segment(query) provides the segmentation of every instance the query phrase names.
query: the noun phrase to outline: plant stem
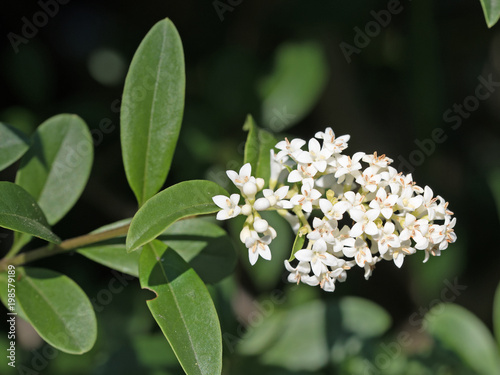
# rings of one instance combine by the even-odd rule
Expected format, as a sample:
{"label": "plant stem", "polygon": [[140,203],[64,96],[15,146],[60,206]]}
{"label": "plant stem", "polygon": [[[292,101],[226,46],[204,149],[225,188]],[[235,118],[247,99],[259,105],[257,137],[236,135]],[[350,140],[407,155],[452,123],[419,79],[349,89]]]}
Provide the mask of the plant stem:
{"label": "plant stem", "polygon": [[58,244],[50,244],[28,252],[20,254],[12,258],[5,258],[0,261],[0,272],[7,270],[8,265],[13,265],[18,266],[36,260],[55,255],[70,251],[80,247],[95,243],[127,234],[130,224],[126,224],[126,225],[106,231],[84,235],[66,240],[57,245]]}

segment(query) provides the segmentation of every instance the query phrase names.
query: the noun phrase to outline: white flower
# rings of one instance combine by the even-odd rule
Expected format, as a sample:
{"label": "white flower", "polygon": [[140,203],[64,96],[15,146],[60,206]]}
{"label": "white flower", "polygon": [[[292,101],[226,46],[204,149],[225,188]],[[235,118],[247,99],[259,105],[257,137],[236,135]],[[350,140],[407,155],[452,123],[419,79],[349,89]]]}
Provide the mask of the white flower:
{"label": "white flower", "polygon": [[330,244],[334,244],[335,242],[334,230],[337,228],[337,220],[330,220],[326,221],[315,217],[313,220],[313,225],[314,231],[310,232],[307,236],[307,238],[314,241],[322,238],[326,243]]}
{"label": "white flower", "polygon": [[295,159],[296,155],[301,152],[302,152],[301,147],[307,142],[303,140],[297,138],[289,142],[286,137],[285,140],[277,143],[275,147],[280,150],[276,156],[276,160],[282,160],[285,156],[290,156]]}
{"label": "white flower", "polygon": [[300,163],[297,165],[297,169],[291,171],[289,175],[288,176],[288,182],[293,183],[297,182],[302,181],[305,179],[310,179],[314,178],[318,171],[312,164],[304,164]]}
{"label": "white flower", "polygon": [[291,283],[296,283],[298,284],[301,280],[302,277],[310,275],[309,274],[311,269],[310,266],[310,262],[299,262],[295,268],[291,266],[288,260],[284,260],[285,267],[290,273],[288,277],[288,281]]}
{"label": "white flower", "polygon": [[412,186],[406,186],[402,191],[398,199],[397,203],[400,209],[407,211],[413,211],[420,207],[423,202],[423,199],[421,195],[413,196],[413,190]]}
{"label": "white flower", "polygon": [[350,135],[345,135],[335,138],[335,134],[331,127],[327,127],[325,132],[317,132],[315,135],[316,138],[323,139],[323,145],[325,148],[333,153],[340,153],[347,148],[347,143],[350,139]]}
{"label": "white flower", "polygon": [[343,282],[347,279],[347,275],[346,271],[352,268],[356,263],[355,261],[347,261],[343,259],[339,259],[337,260],[337,264],[336,266],[332,266],[332,271],[330,272],[331,276],[338,280],[339,282]]}
{"label": "white flower", "polygon": [[235,217],[239,215],[241,211],[241,209],[238,205],[240,199],[240,195],[236,194],[232,194],[229,198],[223,195],[218,195],[211,198],[217,206],[223,209],[218,212],[216,218],[219,220],[224,220],[229,219]]}
{"label": "white flower", "polygon": [[404,256],[413,254],[417,251],[412,247],[410,246],[411,244],[409,240],[407,241],[402,242],[400,247],[391,249],[392,250],[388,252],[384,255],[388,256],[386,255],[391,254],[395,264],[400,269],[402,265],[404,260]]}
{"label": "white flower", "polygon": [[300,163],[307,164],[312,164],[312,166],[320,172],[325,172],[327,165],[327,161],[333,153],[325,148],[322,149],[319,142],[313,138],[308,142],[309,151],[303,151],[297,154],[296,160]]}
{"label": "white flower", "polygon": [[402,225],[402,230],[400,234],[400,239],[403,241],[413,238],[418,243],[417,239],[423,239],[427,234],[429,226],[429,222],[425,219],[421,219],[417,220],[415,216],[409,213],[405,215],[404,223]]}
{"label": "white flower", "polygon": [[352,191],[347,191],[343,196],[343,200],[347,202],[349,204],[349,208],[346,210],[355,209],[361,209],[362,204],[365,197],[366,196],[359,194],[361,193],[355,193]]}
{"label": "white flower", "polygon": [[255,231],[251,231],[251,236],[247,237],[245,241],[245,245],[248,249],[250,263],[253,265],[257,262],[259,256],[267,260],[271,260],[271,252],[269,246],[268,246],[271,241],[271,236],[265,236],[261,238],[259,236]]}
{"label": "white flower", "polygon": [[356,221],[349,234],[354,238],[359,236],[363,233],[374,236],[378,234],[378,230],[377,226],[373,221],[379,217],[379,211],[375,209],[371,209],[365,212],[361,210],[357,209],[350,209],[349,214],[354,221]]}
{"label": "white flower", "polygon": [[315,201],[321,197],[321,193],[317,190],[313,188],[315,182],[311,179],[304,179],[301,189],[302,194],[297,194],[290,199],[290,203],[291,203],[295,206],[300,205],[303,211],[310,213],[313,207],[312,206]]}
{"label": "white flower", "polygon": [[329,292],[333,292],[335,289],[335,284],[336,278],[332,277],[331,272],[327,272],[322,275],[320,282],[320,286],[324,291]]}
{"label": "white flower", "polygon": [[369,163],[370,167],[372,167],[377,172],[381,169],[387,167],[391,162],[392,164],[393,160],[385,156],[385,154],[381,155],[382,156],[377,156],[377,152],[374,152],[374,154],[368,154],[364,156],[362,160],[365,162]]}
{"label": "white flower", "polygon": [[383,255],[387,252],[390,247],[393,248],[399,247],[401,244],[400,240],[398,236],[395,232],[395,225],[391,222],[386,222],[381,232],[381,234],[377,241],[378,245],[379,254]]}
{"label": "white flower", "polygon": [[365,262],[363,267],[365,271],[364,276],[364,277],[367,281],[371,276],[375,267],[376,263],[381,260],[380,259],[379,257],[374,257],[369,261]]}
{"label": "white flower", "polygon": [[263,192],[264,197],[269,201],[271,207],[275,206],[284,209],[290,209],[294,207],[288,200],[284,200],[288,192],[289,188],[288,186],[283,186],[273,192],[274,191],[270,189],[264,189]]}
{"label": "white flower", "polygon": [[312,270],[315,276],[319,276],[323,273],[329,272],[327,266],[335,266],[337,263],[337,258],[331,254],[327,252],[327,246],[325,240],[320,239],[315,241],[311,249],[304,249],[300,250],[295,253],[295,257],[300,261],[306,262],[310,262]]}
{"label": "white flower", "polygon": [[390,194],[389,196],[384,188],[379,188],[374,199],[370,202],[369,207],[373,209],[378,209],[381,213],[386,219],[390,219],[393,214],[393,206],[397,203],[398,197],[396,194]]}
{"label": "white flower", "polygon": [[341,220],[343,218],[343,214],[352,206],[348,202],[344,201],[339,201],[333,204],[327,199],[320,199],[319,202],[320,208],[323,213],[329,220],[333,219],[337,220]]}
{"label": "white flower", "polygon": [[345,183],[350,184],[352,177],[357,177],[360,174],[359,171],[362,167],[359,161],[366,154],[363,152],[357,152],[352,157],[344,155],[341,156],[337,159],[338,167],[334,177],[338,178],[338,183],[342,183],[346,179],[346,175],[350,174],[353,176]]}
{"label": "white flower", "polygon": [[226,173],[227,175],[235,185],[236,186],[241,189],[245,183],[251,181],[255,183],[255,178],[251,176],[251,164],[249,163],[245,163],[247,164],[243,165],[238,173],[232,170],[228,170]]}
{"label": "white flower", "polygon": [[361,186],[362,186],[366,189],[371,192],[375,192],[381,180],[381,175],[377,174],[377,170],[373,167],[368,167],[363,171],[361,175],[360,175],[356,178],[356,182]]}
{"label": "white flower", "polygon": [[359,236],[355,241],[355,242],[353,247],[344,246],[343,251],[344,255],[349,258],[354,257],[357,265],[360,267],[364,267],[366,262],[370,263],[373,259],[371,251],[366,242]]}

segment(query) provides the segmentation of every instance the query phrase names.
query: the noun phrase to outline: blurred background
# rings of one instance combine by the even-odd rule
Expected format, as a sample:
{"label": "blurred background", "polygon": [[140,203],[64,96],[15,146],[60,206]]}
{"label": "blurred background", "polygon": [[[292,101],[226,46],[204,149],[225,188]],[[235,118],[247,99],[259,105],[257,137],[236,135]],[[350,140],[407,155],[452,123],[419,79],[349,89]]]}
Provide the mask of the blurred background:
{"label": "blurred background", "polygon": [[[184,122],[167,185],[190,179],[210,179],[228,188],[225,170],[241,167],[246,133],[241,129],[246,115],[251,113],[259,125],[275,133],[278,140],[286,136],[308,138],[330,125],[337,135],[351,134],[347,153],[376,151],[394,159],[394,167],[411,174],[420,186],[428,185],[448,201],[457,218],[458,241],[437,257],[422,265],[422,253],[407,258],[401,270],[388,262],[380,263],[368,283],[360,270],[350,271],[348,280],[331,295],[307,286],[294,287],[283,282],[283,259],[287,259],[294,237],[280,221],[283,233],[272,249],[274,261],[249,269],[245,251],[235,245],[241,256],[233,276],[211,287],[221,320],[225,344],[225,374],[390,374],[476,374],[460,362],[464,359],[419,328],[427,311],[443,300],[443,293],[475,315],[489,330],[493,329],[492,310],[495,291],[500,278],[498,234],[500,199],[500,39],[499,27],[487,28],[479,1],[403,1],[309,2],[301,0],[255,2],[240,0],[129,1],[21,1],[0,4],[0,119],[30,134],[44,120],[58,113],[76,113],[86,121],[94,135],[95,159],[90,181],[76,207],[53,229],[61,238],[69,238],[133,215],[137,208],[122,167],[119,131],[119,109],[124,80],[130,61],[142,38],[157,21],[168,16],[175,23],[184,44],[187,81]],[[98,343],[91,352],[79,357],[60,353],[38,340],[28,327],[21,326],[18,353],[21,364],[39,374],[182,374],[148,311],[136,279],[132,280],[104,306],[96,306],[99,329]],[[115,277],[109,270],[75,253],[39,261],[36,265],[61,271],[79,283],[91,299]],[[17,164],[0,173],[1,180],[14,181]],[[0,250],[4,253],[10,240],[10,233],[0,232]],[[0,373],[11,373],[2,359]],[[392,360],[386,366],[381,353]],[[7,336],[0,334],[2,348]]]}

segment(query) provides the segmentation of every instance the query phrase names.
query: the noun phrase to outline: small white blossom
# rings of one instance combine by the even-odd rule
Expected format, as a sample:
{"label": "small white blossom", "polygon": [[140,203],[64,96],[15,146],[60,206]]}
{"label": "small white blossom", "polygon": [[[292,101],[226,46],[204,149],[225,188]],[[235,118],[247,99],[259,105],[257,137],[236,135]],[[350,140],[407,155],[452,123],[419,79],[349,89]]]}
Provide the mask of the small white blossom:
{"label": "small white blossom", "polygon": [[216,218],[219,220],[226,220],[235,217],[239,215],[241,211],[241,209],[238,205],[240,199],[240,195],[236,194],[232,194],[229,198],[223,195],[219,195],[212,197],[212,199],[216,205],[223,209],[218,212]]}
{"label": "small white blossom", "polygon": [[368,234],[373,236],[378,234],[378,230],[377,225],[373,222],[379,215],[379,211],[375,209],[372,209],[365,212],[361,210],[357,209],[350,209],[349,213],[352,219],[357,222],[355,223],[350,232],[351,237],[357,237],[364,233]]}
{"label": "small white blossom", "polygon": [[351,206],[349,202],[343,201],[339,201],[334,204],[332,204],[329,200],[325,199],[320,199],[319,202],[320,208],[323,213],[329,220],[333,219],[337,220],[341,220],[344,214]]}
{"label": "small white blossom", "polygon": [[347,148],[347,143],[351,137],[348,135],[344,135],[337,138],[336,139],[335,134],[332,129],[333,128],[328,127],[324,132],[317,132],[315,135],[316,138],[323,139],[323,145],[325,148],[333,153],[340,153]]}
{"label": "small white blossom", "polygon": [[378,209],[381,213],[386,219],[390,219],[393,214],[393,210],[396,203],[398,199],[398,195],[394,194],[388,195],[384,188],[381,188],[377,191],[375,199],[370,202],[369,207],[373,209]]}
{"label": "small white blossom", "polygon": [[300,261],[306,262],[310,262],[312,270],[315,276],[319,276],[323,273],[329,272],[327,266],[335,266],[337,263],[337,258],[331,254],[327,252],[327,246],[325,240],[320,239],[315,241],[311,249],[304,249],[300,250],[295,253],[295,257]]}
{"label": "small white blossom", "polygon": [[273,192],[274,191],[270,189],[264,189],[263,192],[264,197],[269,201],[271,207],[275,206],[279,208],[286,209],[290,209],[294,207],[289,201],[284,199],[288,193],[289,187],[287,186],[283,186]]}
{"label": "small white blossom", "polygon": [[261,238],[259,236],[255,231],[251,231],[251,236],[247,237],[245,241],[245,245],[248,249],[250,265],[254,265],[257,261],[259,256],[267,260],[271,260],[271,252],[269,246],[268,246],[271,241],[271,236],[265,236]]}
{"label": "small white blossom", "polygon": [[316,200],[317,200],[321,197],[321,193],[317,190],[313,188],[315,182],[311,179],[304,179],[301,189],[302,194],[298,194],[294,196],[290,199],[290,203],[295,206],[300,205],[303,211],[310,213],[312,211],[312,207]]}
{"label": "small white blossom", "polygon": [[286,137],[285,140],[278,143],[275,147],[280,150],[276,156],[276,160],[282,160],[284,157],[289,156],[295,158],[298,153],[302,152],[301,147],[307,142],[303,140],[297,138],[289,142]]}
{"label": "small white blossom", "polygon": [[359,267],[364,267],[365,263],[369,263],[373,260],[371,251],[366,242],[359,236],[355,241],[353,247],[344,246],[343,252],[346,257],[355,259],[356,263]]}
{"label": "small white blossom", "polygon": [[337,159],[338,167],[334,177],[338,178],[338,183],[341,183],[345,180],[347,175],[351,175],[346,183],[349,184],[352,182],[353,177],[357,177],[360,173],[359,171],[362,167],[359,161],[360,161],[364,154],[363,152],[358,152],[351,157],[344,155],[341,156]]}
{"label": "small white blossom", "polygon": [[284,260],[285,267],[290,273],[288,277],[288,281],[291,283],[295,283],[299,284],[301,280],[302,277],[307,276],[308,276],[311,270],[310,266],[310,262],[299,262],[295,268],[291,266],[288,260]]}
{"label": "small white blossom", "polygon": [[318,171],[312,164],[302,164],[302,163],[297,165],[297,169],[293,170],[288,176],[288,182],[293,183],[297,182],[302,181],[305,179],[310,179],[314,178]]}
{"label": "small white blossom", "polygon": [[232,170],[228,170],[226,173],[231,180],[235,185],[236,186],[240,188],[243,188],[244,184],[250,181],[255,183],[255,178],[251,176],[251,164],[249,163],[245,163],[247,164],[243,165],[238,173]]}
{"label": "small white blossom", "polygon": [[401,244],[399,237],[395,232],[395,225],[391,222],[386,222],[377,241],[379,253],[383,255],[387,252],[389,248],[395,248],[400,246]]}
{"label": "small white blossom", "polygon": [[321,172],[325,172],[327,165],[327,161],[333,153],[325,148],[321,148],[320,143],[316,139],[312,138],[308,144],[309,151],[303,151],[300,153],[298,153],[296,158],[299,163],[306,164],[311,164],[317,171]]}

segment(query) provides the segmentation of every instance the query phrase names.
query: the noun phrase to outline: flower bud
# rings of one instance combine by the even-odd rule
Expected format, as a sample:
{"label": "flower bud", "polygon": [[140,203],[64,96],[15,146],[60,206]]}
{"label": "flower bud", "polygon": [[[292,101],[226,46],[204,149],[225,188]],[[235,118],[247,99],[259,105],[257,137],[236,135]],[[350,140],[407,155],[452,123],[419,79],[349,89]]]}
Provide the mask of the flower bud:
{"label": "flower bud", "polygon": [[265,180],[262,178],[257,178],[256,181],[256,183],[258,191],[262,190],[265,184]]}
{"label": "flower bud", "polygon": [[260,198],[256,200],[254,204],[254,208],[259,211],[265,210],[269,208],[270,207],[270,203],[268,199],[266,198]]}
{"label": "flower bud", "polygon": [[254,182],[248,181],[250,182],[246,182],[243,186],[243,193],[246,197],[251,198],[255,197],[255,195],[257,192],[257,186]]}
{"label": "flower bud", "polygon": [[240,238],[241,242],[245,243],[246,239],[251,236],[251,232],[249,227],[247,226],[245,226],[240,233]]}
{"label": "flower bud", "polygon": [[247,204],[245,204],[242,208],[241,213],[246,216],[247,216],[251,215],[252,211],[252,209],[251,205]]}
{"label": "flower bud", "polygon": [[268,228],[268,223],[266,220],[258,218],[256,218],[253,225],[256,232],[261,233],[265,232]]}

